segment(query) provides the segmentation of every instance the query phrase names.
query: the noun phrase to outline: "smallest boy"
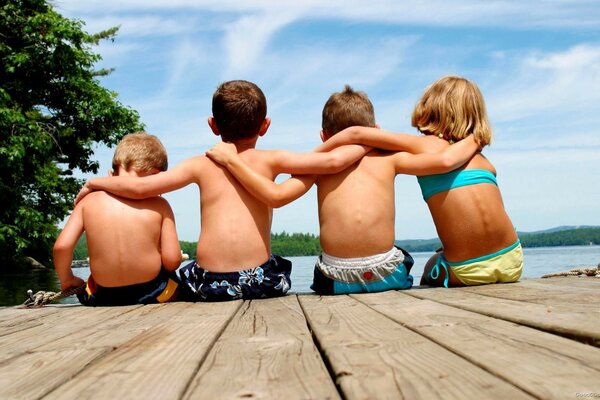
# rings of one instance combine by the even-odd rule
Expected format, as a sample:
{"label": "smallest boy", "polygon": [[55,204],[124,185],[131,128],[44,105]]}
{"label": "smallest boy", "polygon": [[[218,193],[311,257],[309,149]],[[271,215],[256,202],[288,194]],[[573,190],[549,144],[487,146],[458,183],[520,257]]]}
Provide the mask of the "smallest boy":
{"label": "smallest boy", "polygon": [[[83,285],[84,281],[74,275],[71,267],[73,251],[84,230],[88,246],[91,273],[88,279],[85,292],[78,296],[82,304],[92,306],[108,306],[155,303],[173,300],[177,285],[174,281],[169,279],[167,271],[174,271],[181,263],[181,253],[172,210],[167,200],[157,196],[141,200],[125,199],[106,192],[95,191],[78,202],[54,245],[54,263],[60,282],[62,290]],[[112,162],[111,176],[146,176],[166,171],[168,163],[166,151],[158,137],[142,132],[126,135],[117,145]]]}

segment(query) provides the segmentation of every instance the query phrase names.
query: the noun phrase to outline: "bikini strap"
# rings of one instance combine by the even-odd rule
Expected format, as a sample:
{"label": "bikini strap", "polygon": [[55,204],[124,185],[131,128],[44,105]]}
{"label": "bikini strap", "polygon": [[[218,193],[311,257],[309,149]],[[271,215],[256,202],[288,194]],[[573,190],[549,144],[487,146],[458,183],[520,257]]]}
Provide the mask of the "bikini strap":
{"label": "bikini strap", "polygon": [[433,268],[429,272],[429,279],[433,280],[437,280],[440,274],[440,265],[444,269],[445,273],[444,282],[444,288],[448,288],[449,277],[449,273],[448,268],[449,266],[442,253],[440,253]]}

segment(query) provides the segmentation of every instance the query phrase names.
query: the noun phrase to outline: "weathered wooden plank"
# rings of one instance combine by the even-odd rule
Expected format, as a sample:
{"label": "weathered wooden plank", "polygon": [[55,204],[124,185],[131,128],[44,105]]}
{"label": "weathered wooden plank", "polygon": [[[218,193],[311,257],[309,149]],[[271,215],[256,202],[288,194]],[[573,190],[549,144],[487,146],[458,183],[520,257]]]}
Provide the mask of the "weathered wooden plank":
{"label": "weathered wooden plank", "polygon": [[308,399],[337,399],[339,395],[314,344],[296,296],[286,296],[279,298],[246,302],[213,347],[185,395],[184,399],[201,398]]}
{"label": "weathered wooden plank", "polygon": [[77,307],[66,307],[58,312],[44,314],[37,310],[24,309],[19,311],[28,316],[33,314],[40,317],[33,320],[24,319],[23,326],[17,325],[11,328],[11,333],[0,336],[0,363],[43,345],[55,341],[72,332],[78,331],[97,323],[110,319],[141,306],[134,306],[115,308],[92,308],[81,306]]}
{"label": "weathered wooden plank", "polygon": [[[575,287],[581,289],[585,289],[600,290],[600,278],[596,277],[578,277],[570,276],[568,277],[558,277],[539,279],[524,279],[518,282],[519,284],[524,283],[537,283],[546,285],[559,286],[563,286],[571,288]],[[549,290],[555,290],[553,289],[549,288]]]}
{"label": "weathered wooden plank", "polygon": [[13,307],[0,309],[0,335],[4,333],[4,328],[9,328],[20,324],[21,323],[28,321],[36,320],[57,312],[56,308],[45,307],[39,308],[25,309]]}
{"label": "weathered wooden plank", "polygon": [[400,398],[417,399],[421,398],[450,399],[509,399],[531,398],[529,395],[424,337],[408,329],[348,296],[301,296],[300,301],[314,334],[336,377],[338,383],[346,399]]}
{"label": "weathered wooden plank", "polygon": [[538,398],[551,399],[575,398],[577,393],[600,393],[600,349],[542,331],[426,300],[421,300],[396,291],[357,297],[361,302],[456,353]]}
{"label": "weathered wooden plank", "polygon": [[60,351],[44,352],[36,352],[19,356],[7,363],[0,364],[0,399],[39,399],[54,388],[66,382],[74,375],[98,358],[110,351],[109,349],[96,348],[91,350],[81,349],[72,349]]}
{"label": "weathered wooden plank", "polygon": [[[464,288],[447,289],[443,288],[412,290],[405,293],[421,299],[427,299],[482,314],[529,326],[575,339],[598,346],[600,346],[600,314],[597,308],[591,308],[539,304],[486,296],[474,293]],[[516,288],[514,283],[506,286]]]}
{"label": "weathered wooden plank", "polygon": [[[63,399],[67,398],[90,399],[106,398],[115,399],[148,399],[152,398],[179,399],[209,349],[231,317],[241,305],[241,301],[223,303],[182,303],[153,306],[146,306],[135,315],[131,315],[118,329],[110,331],[108,325],[102,328],[103,333],[109,332],[117,338],[108,338],[100,345],[105,346],[111,344],[116,349],[88,366],[82,371],[47,395],[47,399]],[[88,351],[97,347],[95,342],[81,342],[82,338],[78,337],[78,344]]]}
{"label": "weathered wooden plank", "polygon": [[570,285],[554,285],[547,283],[547,279],[542,280],[526,280],[512,284],[486,285],[460,288],[462,290],[487,296],[505,299],[528,302],[553,306],[560,306],[584,309],[593,309],[600,310],[600,280],[598,280],[598,285],[594,288],[580,286],[584,280],[573,281]]}
{"label": "weathered wooden plank", "polygon": [[49,315],[57,313],[57,309],[41,308],[23,310],[25,309],[7,308],[0,311],[0,336],[8,335],[14,332],[21,331],[36,326],[42,325]]}
{"label": "weathered wooden plank", "polygon": [[[84,367],[97,358],[112,351],[112,347],[108,346],[86,349],[64,338],[73,335],[85,335],[94,332],[96,328],[106,336],[107,332],[102,330],[102,323],[108,320],[115,320],[140,306],[107,308],[65,307],[57,308],[51,313],[40,310],[19,310],[25,315],[37,315],[39,325],[30,325],[30,321],[25,320],[23,324],[30,327],[1,337],[0,370],[0,398],[38,398],[59,385],[67,381]],[[54,346],[62,341],[63,346]]]}

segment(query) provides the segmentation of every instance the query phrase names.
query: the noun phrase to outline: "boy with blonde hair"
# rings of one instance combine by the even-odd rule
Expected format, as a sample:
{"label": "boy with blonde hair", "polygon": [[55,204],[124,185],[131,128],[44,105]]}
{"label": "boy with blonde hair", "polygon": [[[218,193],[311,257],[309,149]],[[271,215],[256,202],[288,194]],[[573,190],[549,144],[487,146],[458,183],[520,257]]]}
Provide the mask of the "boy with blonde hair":
{"label": "boy with blonde hair", "polygon": [[[391,289],[407,289],[412,287],[413,279],[409,272],[414,260],[406,251],[394,246],[395,204],[394,180],[398,173],[426,174],[447,172],[465,163],[477,151],[477,146],[472,140],[452,146],[445,152],[438,154],[423,154],[415,155],[403,152],[393,153],[377,150],[371,151],[354,164],[339,173],[316,176],[295,176],[278,185],[253,172],[229,145],[219,144],[207,153],[213,159],[225,166],[253,194],[270,206],[282,206],[304,194],[313,182],[317,183],[321,246],[324,253],[317,260],[312,288],[320,294],[332,294],[379,291]],[[332,94],[324,106],[321,137],[326,147],[327,140],[341,130],[350,126],[361,126],[376,127],[373,106],[364,92],[357,92],[346,86],[344,91]],[[410,151],[412,140],[408,137],[404,146]]]}
{"label": "boy with blonde hair", "polygon": [[[131,200],[117,197],[106,192],[94,192],[78,202],[54,245],[54,262],[62,290],[83,285],[83,279],[74,276],[71,266],[73,250],[85,230],[88,247],[91,273],[86,284],[86,291],[77,297],[83,305],[101,306],[156,303],[173,300],[177,284],[168,278],[168,271],[173,271],[181,264],[181,252],[172,211],[167,201],[157,196],[141,200]],[[113,158],[111,175],[118,179],[156,174],[167,169],[167,154],[158,137],[141,132],[125,135],[117,146]]]}
{"label": "boy with blonde hair", "polygon": [[[193,183],[200,189],[201,230],[198,242],[196,260],[176,271],[181,283],[180,299],[212,301],[242,298],[248,299],[279,296],[285,294],[291,286],[290,276],[291,262],[270,253],[270,236],[272,217],[272,208],[252,196],[227,170],[203,155],[198,155],[182,162],[167,172],[141,178],[98,178],[88,181],[80,193],[78,199],[93,190],[105,190],[127,198],[144,198],[168,192]],[[238,80],[222,83],[213,95],[212,108],[213,116],[208,119],[208,123],[214,134],[229,142],[244,161],[252,166],[253,170],[262,177],[272,182],[279,173],[286,171],[297,173],[322,173],[339,171],[359,158],[365,153],[364,147],[355,145],[345,146],[328,153],[308,153],[304,155],[283,151],[255,150],[257,139],[266,133],[270,124],[265,96],[258,86],[250,82]]]}

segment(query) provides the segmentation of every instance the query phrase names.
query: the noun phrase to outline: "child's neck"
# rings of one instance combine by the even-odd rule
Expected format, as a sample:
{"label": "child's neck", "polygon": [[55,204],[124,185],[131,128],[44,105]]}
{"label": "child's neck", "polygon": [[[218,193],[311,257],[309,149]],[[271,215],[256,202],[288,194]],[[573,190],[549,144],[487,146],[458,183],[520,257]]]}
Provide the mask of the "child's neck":
{"label": "child's neck", "polygon": [[238,152],[239,153],[246,150],[253,149],[256,147],[257,139],[258,141],[258,136],[255,137],[246,139],[241,139],[235,142],[231,142],[235,145]]}

